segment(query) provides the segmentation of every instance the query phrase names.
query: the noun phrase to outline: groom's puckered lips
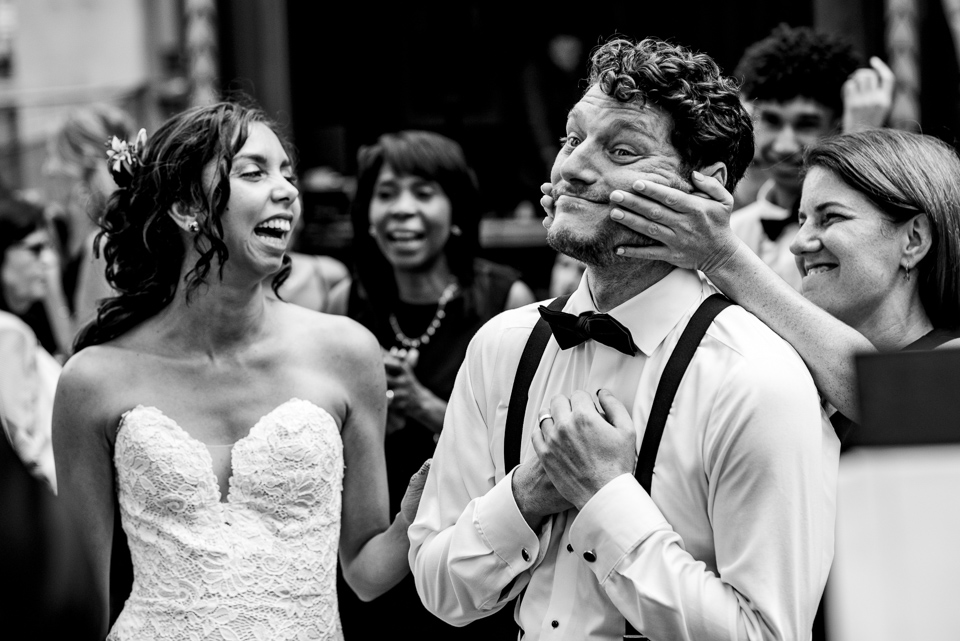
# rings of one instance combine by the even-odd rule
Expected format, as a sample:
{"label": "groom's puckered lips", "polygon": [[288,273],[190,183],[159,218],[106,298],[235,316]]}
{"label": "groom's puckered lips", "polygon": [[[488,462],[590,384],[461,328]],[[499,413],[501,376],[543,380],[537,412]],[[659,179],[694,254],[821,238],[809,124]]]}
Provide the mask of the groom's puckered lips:
{"label": "groom's puckered lips", "polygon": [[609,204],[609,195],[595,192],[588,189],[578,189],[575,187],[567,185],[562,187],[553,187],[551,195],[555,202],[559,197],[564,196],[575,198],[598,204]]}

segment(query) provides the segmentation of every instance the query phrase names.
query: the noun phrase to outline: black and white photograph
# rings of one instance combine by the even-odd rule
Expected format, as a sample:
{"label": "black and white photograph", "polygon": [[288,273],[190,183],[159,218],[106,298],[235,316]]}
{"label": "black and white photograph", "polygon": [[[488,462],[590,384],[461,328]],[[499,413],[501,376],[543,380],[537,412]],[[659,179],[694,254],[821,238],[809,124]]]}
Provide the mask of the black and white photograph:
{"label": "black and white photograph", "polygon": [[87,641],[372,641],[389,638],[455,641],[960,641],[960,0],[689,0],[678,2],[360,3],[301,0],[0,0],[0,638]]}

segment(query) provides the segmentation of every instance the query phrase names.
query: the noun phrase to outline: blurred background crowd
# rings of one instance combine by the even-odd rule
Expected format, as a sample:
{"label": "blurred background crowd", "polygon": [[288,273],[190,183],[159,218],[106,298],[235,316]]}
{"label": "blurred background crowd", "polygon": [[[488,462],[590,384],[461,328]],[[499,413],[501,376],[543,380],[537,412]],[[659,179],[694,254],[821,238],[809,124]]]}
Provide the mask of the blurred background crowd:
{"label": "blurred background crowd", "polygon": [[[33,475],[55,489],[49,420],[57,376],[78,331],[110,292],[94,249],[96,223],[114,186],[103,158],[106,140],[132,140],[141,127],[149,132],[173,113],[223,97],[245,96],[282,124],[297,150],[303,215],[293,249],[294,270],[279,295],[313,309],[347,314],[366,324],[380,339],[393,395],[387,443],[392,502],[398,502],[408,477],[430,453],[466,343],[482,322],[505,309],[574,289],[583,266],[546,247],[539,192],[557,153],[567,111],[581,95],[589,50],[614,33],[670,39],[711,55],[726,73],[733,73],[745,50],[783,22],[841,36],[866,60],[877,55],[891,68],[897,83],[879,124],[931,134],[955,146],[960,128],[960,0],[801,0],[789,3],[743,0],[648,3],[610,1],[596,6],[556,1],[535,9],[480,2],[443,3],[432,6],[315,3],[295,0],[0,0],[0,412],[14,448]],[[433,199],[410,176],[440,184],[449,212],[438,242],[449,259],[439,268],[410,277],[419,268],[392,254],[388,230],[378,229],[377,203],[406,198]],[[740,204],[752,203],[766,175],[760,165],[737,198]],[[345,598],[344,626],[361,626],[368,612]],[[440,281],[448,283],[439,299],[421,294]],[[446,345],[442,354],[425,349],[432,339]],[[439,134],[385,134],[423,130]]]}
{"label": "blurred background crowd", "polygon": [[[347,210],[357,171],[357,150],[387,132],[424,128],[458,141],[480,184],[481,250],[486,258],[516,266],[536,294],[547,293],[552,255],[542,242],[537,191],[555,157],[567,109],[581,92],[587,54],[599,41],[615,33],[666,37],[709,54],[730,74],[746,48],[781,22],[842,34],[864,58],[879,55],[893,68],[899,81],[891,121],[897,126],[939,136],[951,143],[960,126],[960,74],[948,16],[956,16],[949,1],[915,0],[810,0],[785,4],[759,1],[664,3],[653,8],[626,2],[606,2],[602,11],[585,12],[575,3],[552,3],[517,14],[492,3],[473,2],[369,8],[348,3],[331,12],[324,4],[291,1],[141,0],[0,0],[0,184],[32,194],[64,231],[55,240],[65,267],[81,246],[85,222],[76,210],[96,207],[98,178],[87,176],[79,140],[52,141],[57,131],[78,108],[104,102],[126,112],[126,119],[107,114],[84,135],[118,133],[131,126],[152,130],[170,114],[218,96],[242,91],[285,125],[298,150],[305,219],[298,245],[304,253],[325,254],[349,264],[350,225]],[[67,278],[67,297],[75,283]]]}

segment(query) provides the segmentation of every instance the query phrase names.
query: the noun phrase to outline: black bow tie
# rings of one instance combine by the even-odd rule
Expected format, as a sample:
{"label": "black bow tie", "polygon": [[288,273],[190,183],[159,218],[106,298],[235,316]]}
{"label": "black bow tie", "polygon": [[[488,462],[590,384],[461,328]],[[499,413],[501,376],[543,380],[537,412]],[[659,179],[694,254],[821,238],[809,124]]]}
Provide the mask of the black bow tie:
{"label": "black bow tie", "polygon": [[550,326],[551,330],[561,349],[568,349],[591,339],[631,356],[635,355],[638,350],[628,329],[613,317],[607,314],[590,311],[583,312],[578,316],[540,306],[539,311],[542,317]]}
{"label": "black bow tie", "polygon": [[772,241],[777,241],[787,226],[791,224],[799,222],[798,214],[799,204],[799,197],[792,207],[789,214],[786,218],[778,220],[770,219],[760,219],[762,228],[766,236]]}

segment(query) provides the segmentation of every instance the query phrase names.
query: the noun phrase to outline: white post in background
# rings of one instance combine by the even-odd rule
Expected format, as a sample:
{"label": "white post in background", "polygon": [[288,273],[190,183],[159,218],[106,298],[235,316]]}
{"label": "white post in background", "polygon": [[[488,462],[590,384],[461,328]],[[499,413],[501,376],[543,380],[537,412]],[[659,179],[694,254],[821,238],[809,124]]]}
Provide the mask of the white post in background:
{"label": "white post in background", "polygon": [[955,54],[958,60],[958,64],[960,64],[960,0],[943,0],[943,5],[944,11],[953,39]]}
{"label": "white post in background", "polygon": [[897,83],[890,119],[891,126],[900,129],[912,131],[920,131],[920,74],[919,27],[916,0],[886,0],[886,14],[887,20],[886,45],[891,67],[895,75]]}
{"label": "white post in background", "polygon": [[185,4],[187,73],[191,85],[189,106],[199,106],[213,103],[219,100],[217,17],[215,0],[186,0]]}

